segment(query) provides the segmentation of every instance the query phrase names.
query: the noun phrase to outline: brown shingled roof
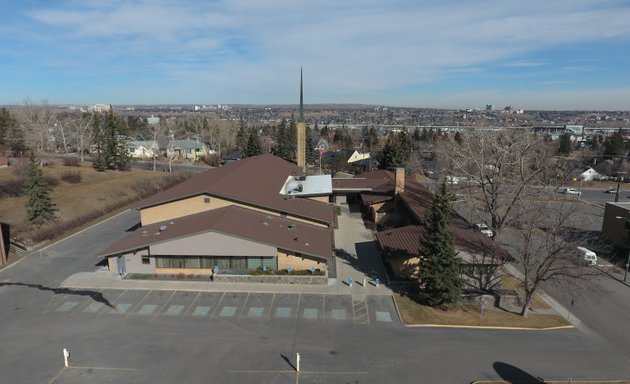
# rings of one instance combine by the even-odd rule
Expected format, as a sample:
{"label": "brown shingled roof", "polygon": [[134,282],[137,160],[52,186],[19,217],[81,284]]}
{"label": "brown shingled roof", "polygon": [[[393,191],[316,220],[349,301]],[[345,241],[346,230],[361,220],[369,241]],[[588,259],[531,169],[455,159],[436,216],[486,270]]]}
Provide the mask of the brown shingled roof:
{"label": "brown shingled roof", "polygon": [[[492,239],[472,229],[469,222],[465,218],[453,211],[449,228],[453,234],[455,247],[465,251],[479,254],[489,250],[496,250],[499,256],[511,260],[511,256]],[[421,227],[416,225],[398,228],[391,230],[379,232],[377,236],[379,242],[383,241],[384,250],[392,257],[417,255],[420,239],[422,234]],[[404,192],[400,194],[400,198],[420,225],[424,224],[427,211],[431,209],[433,195],[426,187],[414,181],[406,180]],[[392,183],[383,183],[371,194],[366,196],[376,202],[378,198],[375,192],[380,191],[383,196],[388,194],[393,197],[394,186],[393,181],[393,172],[384,171],[391,177]],[[366,201],[362,192],[362,199]]]}
{"label": "brown shingled roof", "polygon": [[289,175],[302,175],[301,169],[294,164],[269,154],[264,154],[257,156],[251,157],[216,168],[197,175],[165,191],[143,200],[139,205],[139,209],[149,207],[202,194],[215,196],[242,203],[282,212],[328,224],[336,222],[333,207],[328,204],[304,198],[288,198],[279,193]]}
{"label": "brown shingled roof", "polygon": [[[259,212],[236,206],[228,206],[222,208],[195,214],[173,220],[156,223],[139,228],[128,236],[113,244],[100,253],[100,257],[114,255],[144,248],[150,245],[190,236],[195,234],[207,232],[215,232],[258,242],[325,260],[329,262],[333,261],[333,230]],[[162,232],[159,227],[167,227]]]}

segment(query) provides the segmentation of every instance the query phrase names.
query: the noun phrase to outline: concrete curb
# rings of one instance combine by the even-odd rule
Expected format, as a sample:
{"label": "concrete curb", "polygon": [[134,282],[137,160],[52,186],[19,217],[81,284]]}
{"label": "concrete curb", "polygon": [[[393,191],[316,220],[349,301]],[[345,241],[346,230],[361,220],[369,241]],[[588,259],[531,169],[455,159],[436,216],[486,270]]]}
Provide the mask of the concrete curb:
{"label": "concrete curb", "polygon": [[616,277],[605,270],[599,267],[600,266],[595,266],[596,269],[613,279],[622,284],[628,287],[630,287],[630,284],[626,282],[625,282],[619,278]]}
{"label": "concrete curb", "polygon": [[[556,311],[559,315],[563,317],[574,326],[577,328],[584,326],[581,320],[568,310],[562,305],[542,290],[540,290],[536,293]],[[509,273],[518,278],[522,280],[523,278],[523,274],[510,264],[506,264],[504,267]]]}
{"label": "concrete curb", "polygon": [[542,328],[522,327],[513,327],[491,326],[477,326],[455,325],[428,324],[415,324],[411,325],[403,324],[407,327],[414,328],[442,328],[465,329],[471,329],[494,330],[503,330],[526,331],[548,331],[568,329],[573,329],[576,327],[572,325]]}

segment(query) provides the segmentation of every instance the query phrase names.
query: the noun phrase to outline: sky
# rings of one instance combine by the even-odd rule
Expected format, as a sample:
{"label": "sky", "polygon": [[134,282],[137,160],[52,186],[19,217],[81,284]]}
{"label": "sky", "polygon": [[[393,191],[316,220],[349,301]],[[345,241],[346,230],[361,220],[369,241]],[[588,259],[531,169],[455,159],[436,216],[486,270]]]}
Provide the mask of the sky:
{"label": "sky", "polygon": [[26,100],[56,104],[296,104],[299,100],[299,75],[303,66],[305,103],[344,103],[436,108],[483,108],[487,104],[527,109],[630,110],[630,1],[598,0],[378,0],[218,0],[194,1],[0,0],[0,104],[21,104]]}

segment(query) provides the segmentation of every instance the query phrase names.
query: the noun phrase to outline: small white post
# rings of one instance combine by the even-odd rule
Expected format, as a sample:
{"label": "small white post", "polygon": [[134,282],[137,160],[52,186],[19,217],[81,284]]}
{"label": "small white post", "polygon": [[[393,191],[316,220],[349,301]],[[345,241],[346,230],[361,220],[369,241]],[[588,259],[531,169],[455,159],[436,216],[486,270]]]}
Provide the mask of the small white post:
{"label": "small white post", "polygon": [[366,280],[367,279],[363,278],[362,285],[364,288],[366,285]]}
{"label": "small white post", "polygon": [[298,353],[296,353],[296,372],[300,373],[300,354]]}
{"label": "small white post", "polygon": [[66,367],[70,366],[69,365],[68,359],[70,355],[67,349],[65,347],[63,350],[64,362],[64,366]]}

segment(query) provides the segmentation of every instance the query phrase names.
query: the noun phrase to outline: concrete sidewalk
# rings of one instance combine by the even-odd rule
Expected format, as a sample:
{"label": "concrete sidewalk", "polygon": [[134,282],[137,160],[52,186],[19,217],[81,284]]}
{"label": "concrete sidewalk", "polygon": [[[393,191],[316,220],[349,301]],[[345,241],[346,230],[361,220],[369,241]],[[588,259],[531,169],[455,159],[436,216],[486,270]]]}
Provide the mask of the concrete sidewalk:
{"label": "concrete sidewalk", "polygon": [[230,283],[206,281],[148,280],[122,279],[117,275],[111,273],[106,269],[102,269],[92,272],[85,272],[75,273],[60,283],[60,288],[85,289],[93,289],[97,290],[106,289],[155,290],[184,291],[225,292],[276,293],[302,293],[346,295],[391,295],[392,291],[382,284],[378,288],[368,281],[365,287],[355,282],[351,288],[344,282],[333,279],[329,279],[328,285],[267,284],[263,283]]}

